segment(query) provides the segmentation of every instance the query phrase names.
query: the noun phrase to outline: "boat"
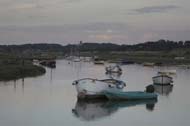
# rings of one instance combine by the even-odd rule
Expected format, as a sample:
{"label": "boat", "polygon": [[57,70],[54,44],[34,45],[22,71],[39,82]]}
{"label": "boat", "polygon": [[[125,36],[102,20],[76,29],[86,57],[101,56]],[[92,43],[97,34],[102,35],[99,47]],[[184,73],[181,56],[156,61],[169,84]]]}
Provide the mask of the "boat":
{"label": "boat", "polygon": [[121,74],[122,72],[122,70],[120,66],[118,65],[110,65],[106,67],[105,66],[106,73],[117,73]]}
{"label": "boat", "polygon": [[81,61],[86,62],[91,62],[92,60],[92,58],[90,57],[80,57],[81,59]]}
{"label": "boat", "polygon": [[149,62],[145,62],[144,61],[143,66],[152,67],[156,64]]}
{"label": "boat", "polygon": [[104,60],[99,58],[95,58],[94,60],[94,64],[99,65],[104,65]]}
{"label": "boat", "polygon": [[80,99],[84,99],[99,98],[106,98],[104,94],[104,91],[119,91],[124,90],[122,89],[126,86],[125,82],[119,80],[113,79],[107,79],[101,80],[89,78],[85,78],[83,79],[77,80],[73,82],[73,85],[75,85],[78,95],[79,100]]}
{"label": "boat", "polygon": [[190,65],[178,65],[178,67],[185,69],[190,69]]}
{"label": "boat", "polygon": [[35,64],[38,64],[40,61],[37,59],[33,59],[33,61],[31,61]]}
{"label": "boat", "polygon": [[151,93],[140,91],[130,91],[126,92],[120,91],[105,91],[104,93],[109,100],[141,100],[145,99],[143,100],[148,99],[157,99],[157,94],[155,93]]}
{"label": "boat", "polygon": [[56,68],[56,61],[52,60],[42,60],[44,61],[40,61],[39,64],[50,68]]}
{"label": "boat", "polygon": [[152,78],[153,82],[153,84],[167,85],[173,83],[173,78],[168,75],[163,74],[159,74],[161,75],[158,75]]}

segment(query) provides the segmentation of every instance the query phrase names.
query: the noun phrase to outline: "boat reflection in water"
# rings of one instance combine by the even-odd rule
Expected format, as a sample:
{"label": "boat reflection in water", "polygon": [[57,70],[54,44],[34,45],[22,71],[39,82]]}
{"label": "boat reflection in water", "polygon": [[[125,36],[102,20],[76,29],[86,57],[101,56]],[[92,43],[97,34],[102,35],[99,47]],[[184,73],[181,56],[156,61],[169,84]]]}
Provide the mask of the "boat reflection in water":
{"label": "boat reflection in water", "polygon": [[157,101],[158,100],[146,100],[128,101],[118,101],[100,100],[92,100],[88,101],[84,100],[78,100],[76,103],[75,107],[76,108],[72,109],[72,113],[78,118],[85,121],[92,121],[98,119],[102,119],[102,118],[110,116],[116,112],[120,109],[122,108],[135,106],[138,105],[146,105],[146,109],[150,111],[152,111],[154,110],[154,106]]}
{"label": "boat reflection in water", "polygon": [[167,96],[171,93],[173,89],[173,85],[172,84],[164,85],[158,85],[154,84],[155,92],[161,95],[166,95]]}

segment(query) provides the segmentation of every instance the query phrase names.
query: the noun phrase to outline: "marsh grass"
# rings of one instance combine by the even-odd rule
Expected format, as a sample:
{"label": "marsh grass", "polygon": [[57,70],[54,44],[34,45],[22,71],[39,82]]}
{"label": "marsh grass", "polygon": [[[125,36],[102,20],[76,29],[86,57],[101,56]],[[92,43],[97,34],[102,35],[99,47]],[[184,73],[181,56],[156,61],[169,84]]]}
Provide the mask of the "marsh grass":
{"label": "marsh grass", "polygon": [[44,74],[46,72],[44,68],[39,66],[33,65],[31,61],[27,61],[15,59],[4,59],[2,60],[1,58],[0,63],[0,81],[2,81],[15,80],[20,78],[29,77],[38,76]]}

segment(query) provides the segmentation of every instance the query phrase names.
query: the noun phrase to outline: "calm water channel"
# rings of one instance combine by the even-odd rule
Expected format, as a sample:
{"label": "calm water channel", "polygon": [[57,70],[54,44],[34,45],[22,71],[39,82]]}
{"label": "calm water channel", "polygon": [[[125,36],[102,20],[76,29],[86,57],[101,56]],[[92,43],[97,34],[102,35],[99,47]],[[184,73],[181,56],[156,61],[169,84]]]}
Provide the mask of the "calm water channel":
{"label": "calm water channel", "polygon": [[159,69],[176,69],[178,74],[173,76],[174,80],[173,86],[167,86],[165,87],[157,86],[156,90],[159,94],[158,100],[139,101],[127,102],[115,102],[103,101],[83,102],[77,101],[75,88],[72,84],[72,81],[81,78],[88,77],[102,79],[111,77],[105,74],[104,66],[98,65],[94,65],[91,63],[74,63],[68,64],[68,61],[62,60],[57,60],[57,68],[52,70],[47,68],[47,73],[43,76],[32,78],[27,78],[15,81],[7,82],[0,82],[0,126],[116,126],[120,125],[139,126],[145,126],[149,125],[156,126],[190,126],[190,98],[189,100],[190,92],[190,69],[186,69],[175,67],[166,68],[150,67],[145,67],[138,65],[130,65],[122,66],[123,72],[122,76],[113,75],[114,77],[127,82],[126,91],[133,90],[145,90],[146,86],[152,83],[152,77],[156,74]]}

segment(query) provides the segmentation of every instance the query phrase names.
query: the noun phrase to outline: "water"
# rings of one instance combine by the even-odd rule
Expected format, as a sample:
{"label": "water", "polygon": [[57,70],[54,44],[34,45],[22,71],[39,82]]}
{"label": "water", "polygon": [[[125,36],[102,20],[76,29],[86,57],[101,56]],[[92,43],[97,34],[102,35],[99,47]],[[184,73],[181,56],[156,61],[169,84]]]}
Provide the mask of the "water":
{"label": "water", "polygon": [[[150,101],[116,102],[103,101],[83,102],[77,102],[75,87],[72,85],[72,81],[80,78],[89,77],[101,79],[107,78],[110,76],[105,74],[104,66],[98,65],[94,65],[91,63],[74,63],[68,64],[68,62],[64,60],[58,60],[56,69],[47,69],[47,73],[42,76],[34,78],[27,78],[9,82],[0,82],[0,126],[74,126],[111,126],[122,125],[139,126],[137,125],[145,126],[149,125],[160,126],[189,126],[190,122],[190,102],[189,98],[190,94],[190,70],[174,67],[168,69],[177,69],[177,75],[174,75],[174,85],[163,88],[164,87],[156,87],[158,93],[160,93],[157,101]],[[155,75],[158,70],[165,68],[151,67],[145,67],[138,65],[128,65],[123,67],[122,65],[123,73],[120,77],[114,76],[126,82],[127,86],[125,90],[145,90],[146,86],[152,83],[151,77]]]}

